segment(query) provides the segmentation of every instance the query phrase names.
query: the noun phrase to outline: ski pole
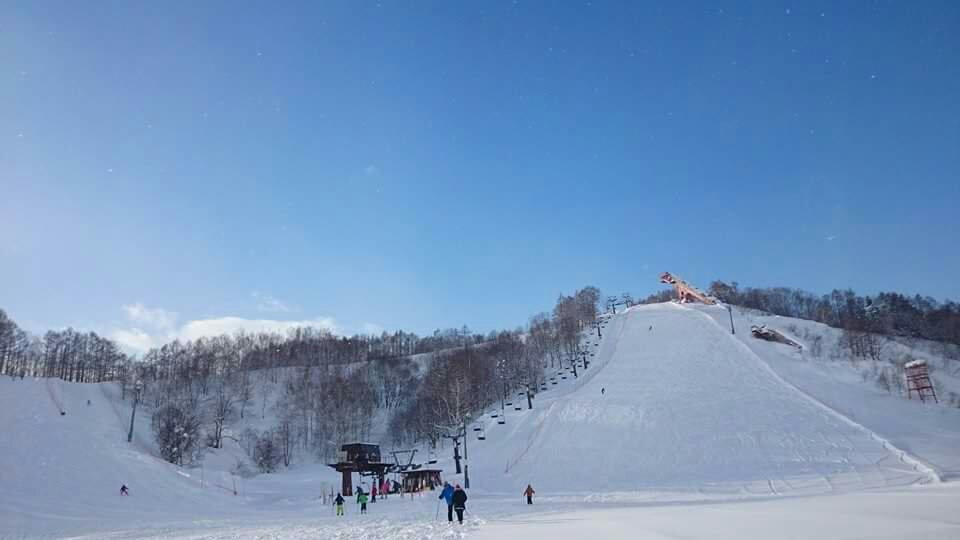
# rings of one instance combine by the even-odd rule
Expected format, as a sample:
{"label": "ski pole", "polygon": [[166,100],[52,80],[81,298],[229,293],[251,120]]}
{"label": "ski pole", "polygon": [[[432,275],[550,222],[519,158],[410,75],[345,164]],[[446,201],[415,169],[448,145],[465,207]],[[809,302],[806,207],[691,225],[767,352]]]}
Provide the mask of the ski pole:
{"label": "ski pole", "polygon": [[436,510],[435,521],[438,521],[439,519],[440,500],[438,498],[437,506]]}

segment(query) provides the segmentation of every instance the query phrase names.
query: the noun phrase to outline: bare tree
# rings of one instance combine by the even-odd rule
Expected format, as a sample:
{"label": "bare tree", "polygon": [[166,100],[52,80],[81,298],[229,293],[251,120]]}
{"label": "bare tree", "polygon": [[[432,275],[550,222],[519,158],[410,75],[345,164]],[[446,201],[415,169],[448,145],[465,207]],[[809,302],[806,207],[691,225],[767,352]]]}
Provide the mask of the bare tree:
{"label": "bare tree", "polygon": [[211,420],[213,424],[213,430],[210,434],[210,446],[217,448],[222,448],[223,435],[226,424],[232,420],[235,413],[234,404],[234,399],[228,388],[228,384],[222,381],[216,388],[215,394],[211,403]]}
{"label": "bare tree", "polygon": [[237,401],[240,405],[240,419],[244,419],[244,413],[246,408],[252,399],[254,394],[254,388],[249,371],[243,371],[235,378],[235,387],[234,391]]}

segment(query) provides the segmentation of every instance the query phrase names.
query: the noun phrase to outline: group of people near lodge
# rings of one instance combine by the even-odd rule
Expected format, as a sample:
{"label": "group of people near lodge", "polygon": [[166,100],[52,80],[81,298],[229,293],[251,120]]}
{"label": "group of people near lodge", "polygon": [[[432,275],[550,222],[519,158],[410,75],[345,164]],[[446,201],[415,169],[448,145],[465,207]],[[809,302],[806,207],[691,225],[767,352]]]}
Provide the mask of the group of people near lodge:
{"label": "group of people near lodge", "polygon": [[[465,491],[460,484],[452,485],[448,482],[444,482],[442,490],[438,498],[446,503],[448,522],[452,523],[455,513],[458,523],[462,525],[468,497]],[[357,502],[360,506],[360,514],[367,514],[367,502],[376,502],[377,489],[375,485],[369,495],[358,487]],[[337,516],[343,516],[345,499],[339,492],[334,500]],[[533,504],[533,497],[535,491],[529,483],[522,494],[526,499],[528,505]]]}

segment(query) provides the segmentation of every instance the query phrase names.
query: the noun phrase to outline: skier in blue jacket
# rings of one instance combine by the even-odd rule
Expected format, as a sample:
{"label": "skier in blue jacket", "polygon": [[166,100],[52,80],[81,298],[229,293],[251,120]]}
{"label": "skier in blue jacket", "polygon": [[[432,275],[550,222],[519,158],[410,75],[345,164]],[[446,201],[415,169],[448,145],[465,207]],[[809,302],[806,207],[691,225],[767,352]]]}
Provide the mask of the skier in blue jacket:
{"label": "skier in blue jacket", "polygon": [[444,499],[447,505],[448,509],[448,522],[453,522],[453,501],[454,487],[447,482],[444,482],[444,487],[438,499]]}

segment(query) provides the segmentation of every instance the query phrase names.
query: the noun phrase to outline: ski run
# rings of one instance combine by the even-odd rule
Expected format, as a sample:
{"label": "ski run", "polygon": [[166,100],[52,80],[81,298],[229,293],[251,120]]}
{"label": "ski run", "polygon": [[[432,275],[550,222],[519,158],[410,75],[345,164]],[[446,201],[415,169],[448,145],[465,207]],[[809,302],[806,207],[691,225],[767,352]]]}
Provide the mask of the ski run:
{"label": "ski run", "polygon": [[[711,306],[668,303],[633,307],[610,317],[601,338],[585,330],[584,339],[593,355],[591,365],[576,376],[558,370],[531,410],[508,408],[504,425],[488,411],[477,421],[485,440],[468,431],[470,486],[464,525],[448,524],[439,489],[414,496],[381,498],[361,516],[355,497],[347,497],[343,518],[319,494],[340,482],[336,472],[322,464],[300,464],[287,470],[240,480],[229,472],[236,460],[229,450],[209,456],[201,468],[178,468],[155,456],[147,413],[137,419],[133,444],[126,441],[130,410],[113,384],[69,384],[58,380],[0,379],[0,538],[149,539],[431,539],[704,538],[745,540],[799,538],[960,539],[960,490],[954,481],[960,476],[960,410],[891,395],[859,380],[844,362],[817,361],[803,342],[815,335],[830,341],[833,330],[815,323]],[[788,333],[802,348],[752,338],[749,328],[762,323]],[[438,457],[444,480],[463,484],[463,475],[454,475],[448,446]],[[531,506],[522,495],[528,484],[536,490]],[[130,496],[119,495],[120,485],[129,486]]]}

